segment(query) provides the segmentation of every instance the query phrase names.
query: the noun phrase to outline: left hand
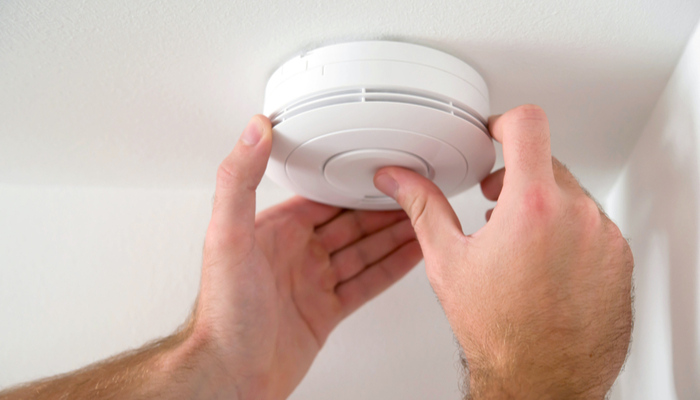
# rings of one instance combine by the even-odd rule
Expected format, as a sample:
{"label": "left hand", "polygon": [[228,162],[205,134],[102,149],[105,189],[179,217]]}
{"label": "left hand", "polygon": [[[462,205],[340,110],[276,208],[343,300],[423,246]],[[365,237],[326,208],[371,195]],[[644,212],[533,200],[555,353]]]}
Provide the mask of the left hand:
{"label": "left hand", "polygon": [[333,328],[344,318],[405,275],[423,257],[410,222],[403,211],[378,212],[345,210],[296,197],[255,216],[256,189],[263,175],[271,151],[272,131],[270,120],[262,116],[255,116],[232,152],[219,166],[214,205],[205,243],[201,288],[196,309],[192,336],[206,345],[216,367],[209,382],[227,382],[238,399],[285,399],[301,381]]}

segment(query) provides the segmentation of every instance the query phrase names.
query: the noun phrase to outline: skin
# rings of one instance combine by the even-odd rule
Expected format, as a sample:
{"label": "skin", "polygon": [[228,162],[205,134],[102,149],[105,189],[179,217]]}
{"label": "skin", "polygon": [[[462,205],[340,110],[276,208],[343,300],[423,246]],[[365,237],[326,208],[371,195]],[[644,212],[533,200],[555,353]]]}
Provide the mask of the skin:
{"label": "skin", "polygon": [[384,168],[375,175],[375,186],[396,199],[406,212],[374,212],[350,211],[319,204],[297,197],[255,216],[255,194],[271,150],[272,132],[269,120],[260,115],[253,118],[230,155],[222,162],[217,175],[216,196],[205,243],[200,293],[191,319],[176,334],[134,351],[69,374],[29,384],[0,393],[0,399],[121,398],[210,398],[279,400],[288,397],[303,378],[331,331],[341,320],[406,274],[425,255],[427,275],[442,305],[469,366],[470,399],[603,398],[619,372],[626,356],[631,330],[631,251],[616,226],[603,214],[564,166],[550,156],[548,124],[544,112],[536,106],[522,106],[490,121],[492,136],[504,145],[505,170],[496,171],[481,183],[485,197],[498,201],[483,229],[472,235],[464,235],[454,211],[437,187],[418,174],[399,168]]}
{"label": "skin", "polygon": [[345,211],[298,197],[255,216],[255,190],[263,175],[271,147],[271,125],[265,117],[257,116],[252,123],[260,123],[262,137],[256,146],[245,145],[246,134],[220,168],[217,179],[217,194],[204,252],[202,287],[197,310],[197,328],[213,341],[225,375],[236,377],[237,390],[241,398],[285,399],[300,382],[331,331],[340,321],[407,273],[422,257],[413,229],[404,212]]}
{"label": "skin", "polygon": [[471,396],[476,399],[602,399],[609,390],[623,365],[628,349],[632,325],[631,299],[633,259],[627,241],[567,169],[551,156],[549,128],[544,110],[527,104],[491,119],[489,125],[493,137],[503,145],[505,168],[493,173],[482,182],[482,190],[487,198],[498,201],[496,207],[487,214],[488,223],[473,235],[464,235],[454,211],[437,187],[417,174],[400,168],[385,168],[375,176],[375,185],[384,192],[396,198],[411,218],[426,260],[426,272],[460,344],[469,367]]}

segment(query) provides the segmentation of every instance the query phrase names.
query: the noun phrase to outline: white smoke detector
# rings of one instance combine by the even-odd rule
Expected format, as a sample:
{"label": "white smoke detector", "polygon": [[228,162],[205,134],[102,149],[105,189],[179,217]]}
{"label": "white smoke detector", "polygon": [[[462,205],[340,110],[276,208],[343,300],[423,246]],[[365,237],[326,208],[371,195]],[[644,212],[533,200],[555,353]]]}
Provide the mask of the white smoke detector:
{"label": "white smoke detector", "polygon": [[320,48],[289,60],[274,72],[266,87],[264,111],[273,123],[273,147],[266,174],[278,184],[312,200],[345,208],[366,209],[397,209],[399,204],[373,187],[373,176],[383,166],[399,166],[411,169],[435,182],[447,196],[459,193],[481,181],[492,169],[495,159],[495,150],[486,126],[489,109],[488,87],[482,77],[466,63],[448,54],[426,47],[405,43],[382,41],[365,41],[333,45]]}

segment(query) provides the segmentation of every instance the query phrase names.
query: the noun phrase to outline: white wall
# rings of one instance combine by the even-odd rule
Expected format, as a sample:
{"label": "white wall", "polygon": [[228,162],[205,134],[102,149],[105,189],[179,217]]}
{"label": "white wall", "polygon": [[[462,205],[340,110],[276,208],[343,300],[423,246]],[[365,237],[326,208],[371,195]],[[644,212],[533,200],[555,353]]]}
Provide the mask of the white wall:
{"label": "white wall", "polygon": [[202,191],[152,190],[115,188],[0,186],[0,387],[74,369],[172,332],[187,316],[197,292],[202,244],[212,195]]}
{"label": "white wall", "polygon": [[632,349],[625,370],[618,380],[614,394],[617,399],[700,399],[700,360],[699,299],[700,192],[700,25],[692,37],[662,96],[659,100],[631,157],[608,198],[608,211],[630,241],[635,259],[636,313]]}

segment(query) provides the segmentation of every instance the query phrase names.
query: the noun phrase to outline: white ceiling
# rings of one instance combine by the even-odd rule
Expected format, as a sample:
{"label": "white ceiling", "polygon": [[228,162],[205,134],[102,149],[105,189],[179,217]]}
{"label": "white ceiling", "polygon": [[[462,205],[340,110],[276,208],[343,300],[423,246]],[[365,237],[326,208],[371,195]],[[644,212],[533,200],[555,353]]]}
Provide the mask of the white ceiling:
{"label": "white ceiling", "polygon": [[604,196],[626,158],[700,14],[700,2],[693,0],[600,0],[584,1],[540,0],[511,1],[415,0],[307,0],[284,2],[269,0],[162,1],[52,1],[3,0],[0,4],[0,183],[120,186],[210,186],[216,166],[231,147],[250,115],[261,111],[265,80],[281,62],[301,51],[329,43],[360,39],[392,39],[430,45],[466,60],[482,73],[491,88],[492,110],[499,113],[521,103],[532,102],[542,105],[551,117],[554,153],[571,166],[595,195]]}

